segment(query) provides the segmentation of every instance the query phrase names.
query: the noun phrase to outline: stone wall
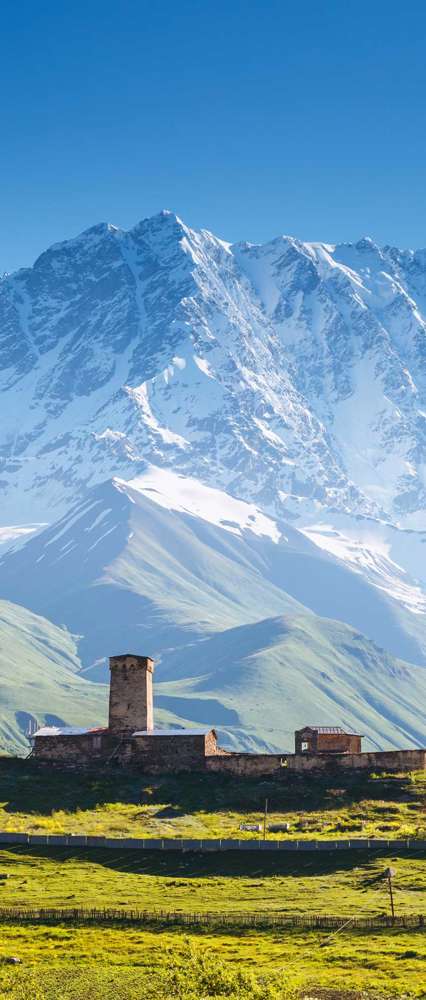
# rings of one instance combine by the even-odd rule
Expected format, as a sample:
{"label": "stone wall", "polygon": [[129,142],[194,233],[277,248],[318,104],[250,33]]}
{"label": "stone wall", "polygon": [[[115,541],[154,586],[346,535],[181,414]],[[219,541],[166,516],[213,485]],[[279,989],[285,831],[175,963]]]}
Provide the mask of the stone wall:
{"label": "stone wall", "polygon": [[414,749],[352,754],[280,754],[261,754],[233,753],[224,757],[207,757],[205,764],[207,771],[234,775],[242,777],[254,777],[264,775],[284,775],[289,771],[300,773],[320,772],[329,773],[352,770],[397,771],[426,770],[426,750]]}
{"label": "stone wall", "polygon": [[168,772],[174,772],[203,769],[206,755],[206,735],[189,735],[175,735],[135,736],[131,742],[131,764],[142,771],[155,773]]}
{"label": "stone wall", "polygon": [[339,768],[347,770],[352,769],[358,770],[360,769],[386,771],[397,771],[426,770],[426,749],[412,749],[410,750],[396,750],[376,752],[364,752],[356,754],[349,754],[338,756]]}
{"label": "stone wall", "polygon": [[244,777],[252,777],[285,774],[290,771],[302,774],[321,772],[328,774],[351,770],[396,771],[426,770],[426,750],[400,750],[353,754],[262,754],[236,753],[225,751],[218,747],[214,730],[206,734],[153,735],[129,737],[105,731],[101,734],[96,732],[80,735],[36,737],[33,754],[36,758],[49,763],[78,768],[100,765],[117,764],[149,773],[176,773],[189,770],[214,772]]}
{"label": "stone wall", "polygon": [[117,737],[111,738],[109,734],[105,733],[100,736],[94,733],[92,734],[74,735],[40,736],[36,738],[33,750],[33,756],[38,759],[54,762],[62,763],[66,766],[85,766],[102,762],[113,753],[118,743]]}
{"label": "stone wall", "polygon": [[283,764],[289,757],[285,754],[278,755],[270,754],[231,753],[224,756],[216,756],[206,757],[205,766],[207,771],[212,772],[228,774],[232,774],[243,777],[269,775],[280,773],[283,769]]}

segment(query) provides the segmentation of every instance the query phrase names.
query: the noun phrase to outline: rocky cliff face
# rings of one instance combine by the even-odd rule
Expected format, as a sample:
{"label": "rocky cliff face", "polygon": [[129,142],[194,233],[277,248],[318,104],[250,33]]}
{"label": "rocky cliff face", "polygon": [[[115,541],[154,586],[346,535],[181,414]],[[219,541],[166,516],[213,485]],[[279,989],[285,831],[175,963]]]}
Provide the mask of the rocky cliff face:
{"label": "rocky cliff face", "polygon": [[423,526],[426,407],[425,370],[426,253],[379,248],[366,239],[355,245],[304,244],[285,236],[263,246],[229,245],[205,231],[193,232],[171,213],[162,213],[127,232],[102,224],[67,242],[53,246],[33,266],[3,279],[0,285],[0,349],[2,416],[0,437],[2,508],[4,523],[52,519],[87,488],[116,474],[130,479],[144,469],[146,461],[190,474],[283,516],[332,511],[372,517],[417,528]]}
{"label": "rocky cliff face", "polygon": [[[130,645],[157,658],[160,714],[167,724],[201,722],[220,726],[233,746],[283,748],[295,726],[310,721],[362,728],[374,746],[423,744],[426,646],[425,487],[426,363],[426,252],[378,248],[369,240],[339,246],[308,244],[283,236],[263,246],[228,244],[205,231],[193,232],[171,213],[162,213],[126,232],[103,224],[46,251],[32,267],[0,280],[0,598],[11,600],[4,671],[10,686],[6,723],[20,740],[16,720],[27,712],[39,717],[43,706],[17,694],[14,662],[7,651],[26,641],[26,610],[43,616],[45,662],[62,671],[61,651],[52,655],[49,635],[64,623],[76,639],[75,658],[81,673],[75,693],[91,700],[93,681],[106,680],[106,656]],[[61,719],[76,721],[74,702],[67,708],[57,696]],[[47,679],[55,693],[56,674]]]}

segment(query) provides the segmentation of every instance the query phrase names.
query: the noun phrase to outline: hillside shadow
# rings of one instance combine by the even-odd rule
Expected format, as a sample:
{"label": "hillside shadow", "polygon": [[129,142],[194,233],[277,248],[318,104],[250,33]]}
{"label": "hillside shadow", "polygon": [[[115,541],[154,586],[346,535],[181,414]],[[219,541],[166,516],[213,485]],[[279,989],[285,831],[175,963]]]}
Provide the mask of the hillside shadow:
{"label": "hillside shadow", "polygon": [[[377,872],[377,862],[383,861],[384,870],[389,860],[404,855],[404,851],[381,850],[373,851],[327,851],[291,854],[283,853],[260,854],[256,848],[252,850],[204,853],[173,851],[140,851],[77,847],[30,847],[7,845],[7,854],[12,854],[24,864],[26,858],[47,859],[65,863],[69,861],[95,863],[114,872],[139,876],[160,876],[182,880],[196,878],[235,877],[266,878],[273,876],[315,878],[315,877],[349,873],[365,867],[366,871],[361,881],[362,888],[373,885],[381,880],[383,876]],[[424,853],[409,851],[411,861],[424,860]],[[371,877],[367,871],[371,867]]]}
{"label": "hillside shadow", "polygon": [[302,813],[349,806],[365,799],[385,801],[406,801],[413,798],[413,788],[409,777],[375,777],[368,775],[343,775],[300,776],[285,771],[276,778],[260,779],[198,773],[183,773],[179,775],[157,776],[131,773],[118,769],[106,772],[76,773],[49,768],[31,760],[0,758],[0,799],[6,812],[48,816],[57,811],[91,810],[110,803],[158,806],[156,817],[164,820],[198,811],[213,813],[224,811],[263,813],[265,798],[269,799],[269,813],[297,812]]}

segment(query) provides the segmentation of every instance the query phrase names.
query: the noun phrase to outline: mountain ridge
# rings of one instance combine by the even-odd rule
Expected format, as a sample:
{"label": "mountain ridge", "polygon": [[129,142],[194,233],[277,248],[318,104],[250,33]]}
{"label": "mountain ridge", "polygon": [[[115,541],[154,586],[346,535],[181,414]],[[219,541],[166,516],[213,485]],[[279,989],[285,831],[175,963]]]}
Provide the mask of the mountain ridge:
{"label": "mountain ridge", "polygon": [[62,519],[5,553],[0,561],[0,594],[72,632],[84,680],[107,683],[108,657],[129,647],[154,657],[156,664],[156,705],[161,718],[173,724],[206,723],[216,726],[225,745],[249,749],[290,749],[293,729],[305,722],[306,711],[326,725],[329,716],[342,725],[362,726],[370,746],[419,745],[423,701],[426,694],[426,633],[423,616],[401,608],[400,600],[315,545],[310,538],[292,526],[267,517],[259,508],[173,472],[151,467],[134,481],[113,480],[97,486]]}
{"label": "mountain ridge", "polygon": [[[310,699],[322,698],[319,669],[312,682],[295,635],[299,633],[328,662],[331,635],[336,643],[336,665],[346,643],[355,685],[358,668],[364,689],[374,740],[389,743],[391,719],[418,740],[417,706],[398,705],[398,682],[390,681],[380,709],[375,673],[388,663],[389,676],[403,677],[387,658],[403,661],[414,688],[421,690],[426,662],[426,483],[426,252],[378,246],[367,238],[345,244],[308,243],[285,235],[263,244],[229,243],[204,230],[193,230],[171,212],[162,212],[125,231],[104,222],[47,249],[33,265],[0,281],[0,480],[1,520],[0,596],[76,634],[83,677],[105,680],[105,657],[130,643],[159,655],[158,684],[173,684],[167,673],[191,645],[202,656],[222,638],[237,663],[232,629],[244,628],[251,643],[258,623],[273,623],[288,615],[304,624],[292,637]],[[289,646],[280,639],[276,656],[264,646],[259,658],[271,680],[267,696],[272,711],[280,663],[284,672]],[[338,712],[356,696],[337,667],[327,695],[329,710]],[[227,720],[235,709],[221,700],[211,677],[209,698]],[[251,746],[268,744],[256,721],[247,737]],[[362,636],[365,670],[356,664],[354,631]],[[175,697],[185,709],[183,688]]]}
{"label": "mountain ridge", "polygon": [[[364,240],[352,245],[309,244],[283,236],[264,245],[228,244],[204,230],[194,232],[171,213],[161,213],[126,232],[103,223],[44,252],[33,266],[3,280],[0,286],[0,320],[3,332],[0,365],[5,418],[2,434],[3,491],[26,520],[25,494],[41,521],[65,510],[72,496],[111,474],[129,478],[145,459],[178,468],[288,517],[314,505],[421,527],[425,495],[421,460],[425,443],[424,408],[426,256],[379,248]],[[21,424],[15,415],[21,399],[27,417]],[[372,439],[371,455],[364,445],[368,433]],[[398,324],[407,332],[402,341]]]}

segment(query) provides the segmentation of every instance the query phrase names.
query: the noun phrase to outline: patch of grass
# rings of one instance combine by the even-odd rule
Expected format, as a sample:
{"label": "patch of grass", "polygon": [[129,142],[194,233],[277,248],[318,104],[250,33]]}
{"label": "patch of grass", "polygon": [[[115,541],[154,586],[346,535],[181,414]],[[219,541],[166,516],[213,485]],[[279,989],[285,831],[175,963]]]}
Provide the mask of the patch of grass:
{"label": "patch of grass", "polygon": [[[317,989],[355,991],[357,1000],[366,992],[373,997],[422,997],[426,978],[426,935],[419,931],[388,930],[369,932],[346,930],[334,937],[318,931],[241,930],[230,933],[195,930],[184,936],[178,928],[43,926],[3,924],[0,939],[0,1000],[155,1000],[199,1000],[212,996],[243,1000],[287,1000],[294,991],[317,997]],[[413,836],[425,827],[426,775],[355,776],[303,779],[286,775],[278,780],[236,780],[213,775],[185,775],[154,778],[117,771],[109,774],[78,775],[41,768],[32,761],[0,760],[0,829],[91,834],[174,836],[243,836],[239,823],[260,820],[265,798],[269,799],[270,821],[289,821],[291,837],[339,837],[355,832],[365,836],[380,835],[384,824],[393,831],[386,836]],[[390,863],[394,869],[396,913],[421,913],[426,882],[424,855],[391,851],[293,854],[142,852],[56,848],[29,848],[16,845],[0,852],[0,905],[133,908],[171,911],[327,913],[348,916],[388,912],[389,904],[383,872]],[[23,966],[11,967],[1,961],[16,954]],[[199,956],[187,957],[193,944]],[[332,991],[326,1000],[338,1000]]]}
{"label": "patch of grass", "polygon": [[174,852],[136,852],[73,848],[26,848],[18,846],[0,852],[0,906],[22,906],[83,907],[162,910],[182,912],[269,912],[335,914],[340,916],[367,915],[389,912],[388,885],[383,873],[390,863],[395,867],[394,890],[396,912],[400,914],[417,914],[423,911],[426,886],[426,868],[423,856],[359,852],[300,854],[257,854],[233,852],[202,854]]}
{"label": "patch of grass", "polygon": [[[289,822],[289,837],[301,839],[349,837],[426,838],[426,773],[398,775],[344,775],[328,776],[303,777],[287,773],[274,779],[239,779],[220,775],[186,774],[155,778],[118,771],[107,774],[76,774],[51,770],[32,761],[0,758],[0,829],[44,833],[80,833],[116,836],[189,837],[209,838],[228,837],[250,839],[254,835],[240,829],[241,824],[259,822],[262,816],[265,799],[269,799],[269,822]],[[281,839],[283,835],[270,833],[270,839]]]}
{"label": "patch of grass", "polygon": [[7,926],[3,928],[0,943],[0,958],[16,954],[24,965],[12,969],[0,963],[0,996],[18,1000],[79,1000],[92,999],[139,1000],[143,996],[167,1000],[171,997],[194,1000],[212,996],[267,1000],[281,1000],[296,992],[315,996],[318,988],[331,990],[340,997],[354,990],[385,996],[422,997],[426,971],[426,946],[424,933],[406,934],[394,931],[342,934],[323,946],[327,934],[315,932],[287,932],[283,933],[247,932],[236,935],[192,933],[183,937],[179,932],[154,932],[131,929]]}

